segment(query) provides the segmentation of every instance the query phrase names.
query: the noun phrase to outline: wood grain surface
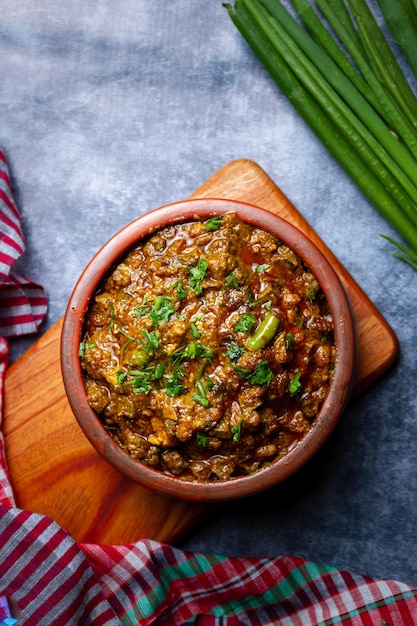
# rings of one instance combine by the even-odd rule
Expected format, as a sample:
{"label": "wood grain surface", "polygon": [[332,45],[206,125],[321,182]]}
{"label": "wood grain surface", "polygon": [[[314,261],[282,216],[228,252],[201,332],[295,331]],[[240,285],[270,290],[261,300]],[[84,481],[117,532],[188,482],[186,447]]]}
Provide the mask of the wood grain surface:
{"label": "wood grain surface", "polygon": [[[126,543],[146,537],[174,544],[217,511],[220,505],[188,502],[162,496],[137,485],[119,474],[101,458],[85,437],[75,420],[66,398],[61,376],[59,346],[62,321],[60,320],[8,369],[6,376],[3,432],[5,437],[7,458],[17,505],[28,510],[49,515],[69,532],[76,541],[100,543]],[[358,337],[358,368],[353,394],[361,392],[382,375],[394,364],[398,354],[398,341],[390,326],[346,270],[283,193],[256,163],[242,159],[227,164],[202,185],[191,197],[204,197],[236,199],[260,206],[280,215],[308,234],[323,251],[336,269],[350,297],[356,321]]]}

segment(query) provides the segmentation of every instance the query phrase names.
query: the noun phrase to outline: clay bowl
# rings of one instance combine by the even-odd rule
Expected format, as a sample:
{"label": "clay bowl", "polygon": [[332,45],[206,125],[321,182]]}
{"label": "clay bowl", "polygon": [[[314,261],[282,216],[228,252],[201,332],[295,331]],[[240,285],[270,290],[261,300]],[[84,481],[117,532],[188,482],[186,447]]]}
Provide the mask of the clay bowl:
{"label": "clay bowl", "polygon": [[[85,269],[78,281],[70,298],[64,318],[61,345],[61,360],[63,379],[70,406],[81,428],[98,453],[127,478],[162,494],[190,500],[203,501],[219,501],[244,497],[270,488],[286,479],[306,464],[318,451],[328,438],[342,414],[350,394],[355,373],[356,351],[355,325],[349,300],[339,278],[330,263],[318,248],[302,233],[292,225],[268,211],[240,202],[215,199],[197,199],[176,203],[148,212],[123,228],[108,241],[95,255]],[[204,219],[232,211],[242,220],[271,233],[295,251],[316,276],[330,307],[335,329],[336,359],[334,377],[329,392],[311,429],[285,456],[268,467],[248,476],[222,481],[202,483],[182,480],[151,468],[132,458],[111,438],[87,402],[79,356],[79,352],[84,316],[91,300],[109,269],[145,236],[169,224],[193,219],[197,216]]]}

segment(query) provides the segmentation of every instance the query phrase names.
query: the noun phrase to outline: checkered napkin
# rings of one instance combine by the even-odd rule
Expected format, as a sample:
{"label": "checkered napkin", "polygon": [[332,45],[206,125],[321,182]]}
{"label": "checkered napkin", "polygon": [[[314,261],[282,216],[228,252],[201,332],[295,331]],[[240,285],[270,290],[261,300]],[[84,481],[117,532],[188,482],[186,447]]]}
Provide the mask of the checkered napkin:
{"label": "checkered napkin", "polygon": [[[417,589],[392,580],[377,580],[290,556],[275,558],[230,558],[216,554],[192,553],[146,539],[124,546],[98,545],[75,543],[69,534],[48,517],[16,508],[6,465],[3,442],[0,438],[0,626],[23,624],[36,626],[91,625],[165,625],[232,626],[249,625],[314,626],[335,624],[393,626],[414,626],[417,622]],[[41,287],[13,272],[13,264],[25,249],[19,216],[14,204],[5,156],[0,152],[0,399],[8,355],[7,337],[37,331],[46,311],[46,297]]]}

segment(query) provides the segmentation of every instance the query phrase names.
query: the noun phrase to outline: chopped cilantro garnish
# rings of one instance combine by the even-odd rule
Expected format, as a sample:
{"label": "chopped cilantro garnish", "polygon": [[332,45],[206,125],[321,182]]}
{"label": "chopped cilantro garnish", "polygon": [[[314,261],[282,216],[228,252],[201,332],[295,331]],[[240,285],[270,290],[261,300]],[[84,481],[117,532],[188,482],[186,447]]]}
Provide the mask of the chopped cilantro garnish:
{"label": "chopped cilantro garnish", "polygon": [[287,332],[285,336],[285,346],[287,350],[291,350],[293,347],[295,343],[295,339],[291,332]]}
{"label": "chopped cilantro garnish", "polygon": [[149,373],[148,375],[138,376],[132,379],[131,383],[132,391],[136,394],[143,393],[148,394],[152,389],[151,380],[153,379]]}
{"label": "chopped cilantro garnish", "polygon": [[208,391],[212,390],[214,385],[208,374],[206,373],[205,375],[206,387]]}
{"label": "chopped cilantro garnish", "polygon": [[152,383],[161,379],[165,371],[166,365],[163,363],[159,363],[155,365],[145,363],[143,366],[135,369],[119,370],[116,373],[118,384],[130,387],[134,394],[143,393],[148,394],[152,389]]}
{"label": "chopped cilantro garnish", "polygon": [[298,393],[301,389],[300,374],[301,373],[297,372],[290,382],[288,387],[288,391],[289,391],[291,397]]}
{"label": "chopped cilantro garnish", "polygon": [[158,363],[155,368],[154,375],[155,379],[158,380],[162,378],[164,374],[166,367],[167,366],[163,363]]}
{"label": "chopped cilantro garnish", "polygon": [[127,376],[127,372],[123,370],[118,370],[116,373],[117,384],[123,384],[125,381]]}
{"label": "chopped cilantro garnish", "polygon": [[243,427],[243,422],[244,424],[243,418],[239,423],[232,426],[231,430],[232,434],[232,438],[235,443],[239,442],[241,438]]}
{"label": "chopped cilantro garnish", "polygon": [[173,377],[166,380],[166,387],[165,391],[167,396],[172,397],[176,397],[188,391],[187,387],[179,383],[177,377]]}
{"label": "chopped cilantro garnish", "polygon": [[183,287],[182,285],[182,281],[180,280],[167,287],[169,288],[166,289],[171,290],[176,289],[176,296],[178,300],[184,299],[186,296],[186,292]]}
{"label": "chopped cilantro garnish", "polygon": [[197,327],[194,322],[191,322],[190,327],[190,331],[193,336],[193,337],[197,339],[201,337],[201,333],[199,329]]}
{"label": "chopped cilantro garnish", "polygon": [[235,370],[238,374],[240,376],[249,382],[253,385],[260,386],[268,386],[271,382],[273,377],[273,373],[267,361],[263,360],[252,370],[239,367],[235,367]]}
{"label": "chopped cilantro garnish", "polygon": [[252,313],[248,312],[243,314],[233,328],[234,332],[242,332],[248,334],[251,332],[253,326],[257,321],[255,316]]}
{"label": "chopped cilantro garnish", "polygon": [[159,334],[155,331],[150,331],[145,328],[141,331],[144,338],[145,342],[142,342],[143,348],[147,354],[151,354],[157,351],[159,347]]}
{"label": "chopped cilantro garnish", "polygon": [[268,264],[260,264],[262,265],[258,265],[255,270],[256,273],[264,273],[269,266]]}
{"label": "chopped cilantro garnish", "polygon": [[81,359],[84,358],[87,351],[94,348],[96,346],[95,342],[88,342],[82,341],[79,346],[79,356]]}
{"label": "chopped cilantro garnish", "polygon": [[232,287],[237,288],[239,285],[237,276],[235,272],[230,273],[225,279],[225,286],[228,287]]}
{"label": "chopped cilantro garnish", "polygon": [[130,341],[135,341],[135,338],[129,335],[122,327],[118,326],[116,326],[115,329],[118,333],[119,332]]}
{"label": "chopped cilantro garnish", "polygon": [[142,303],[135,306],[134,308],[134,312],[136,316],[140,318],[145,316],[148,315],[151,309],[151,305],[148,300],[149,299],[145,298]]}
{"label": "chopped cilantro garnish", "polygon": [[244,349],[235,344],[229,346],[226,353],[228,357],[231,361],[235,361],[240,358],[240,357],[245,351]]}
{"label": "chopped cilantro garnish", "polygon": [[263,360],[256,366],[251,375],[249,379],[252,385],[267,386],[271,383],[273,377],[273,373],[267,361]]}
{"label": "chopped cilantro garnish", "polygon": [[211,362],[213,352],[212,349],[200,343],[191,342],[183,346],[181,346],[171,353],[169,358],[172,363],[178,363],[188,359],[203,358]]}
{"label": "chopped cilantro garnish", "polygon": [[167,323],[171,317],[175,312],[175,308],[172,303],[172,298],[164,295],[156,297],[149,313],[149,316],[154,327],[159,326],[159,323]]}
{"label": "chopped cilantro garnish", "polygon": [[113,303],[110,301],[107,302],[107,303],[109,307],[110,317],[110,323],[109,328],[110,332],[113,328],[115,323],[115,311]]}
{"label": "chopped cilantro garnish", "polygon": [[204,407],[208,407],[210,404],[206,394],[207,390],[202,379],[200,379],[196,381],[196,385],[198,392],[193,393],[192,396],[193,399]]}
{"label": "chopped cilantro garnish", "polygon": [[197,431],[196,434],[196,438],[198,445],[202,447],[206,447],[208,442],[208,436],[204,433],[200,431]]}
{"label": "chopped cilantro garnish", "polygon": [[189,289],[197,295],[201,295],[202,291],[202,282],[206,275],[208,267],[208,263],[205,258],[201,258],[198,262],[196,266],[189,267],[189,272],[191,276],[189,283]]}
{"label": "chopped cilantro garnish", "polygon": [[205,223],[205,232],[209,232],[218,230],[221,226],[222,224],[223,218],[219,216],[215,216],[211,218]]}

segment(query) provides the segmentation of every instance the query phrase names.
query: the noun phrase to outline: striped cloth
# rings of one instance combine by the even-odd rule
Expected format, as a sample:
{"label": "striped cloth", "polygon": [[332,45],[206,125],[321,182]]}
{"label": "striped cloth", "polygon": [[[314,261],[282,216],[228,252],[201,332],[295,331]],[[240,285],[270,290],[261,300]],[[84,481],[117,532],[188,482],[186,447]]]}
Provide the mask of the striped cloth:
{"label": "striped cloth", "polygon": [[[191,553],[147,539],[123,546],[108,546],[76,543],[69,534],[48,517],[19,509],[15,504],[5,461],[4,442],[0,438],[0,626],[19,624],[34,626],[72,625],[76,626],[155,625],[239,626],[243,625],[322,626],[341,623],[356,626],[414,626],[417,622],[417,589],[406,584],[390,580],[378,580],[291,556],[272,558],[231,558],[217,554]],[[0,366],[0,398],[8,354],[7,337],[36,331],[46,312],[46,297],[41,287],[13,273],[12,266],[25,248],[18,212],[15,207],[4,153],[0,152],[0,293],[1,311]]]}

